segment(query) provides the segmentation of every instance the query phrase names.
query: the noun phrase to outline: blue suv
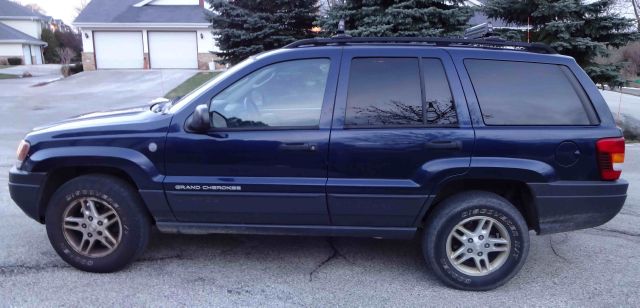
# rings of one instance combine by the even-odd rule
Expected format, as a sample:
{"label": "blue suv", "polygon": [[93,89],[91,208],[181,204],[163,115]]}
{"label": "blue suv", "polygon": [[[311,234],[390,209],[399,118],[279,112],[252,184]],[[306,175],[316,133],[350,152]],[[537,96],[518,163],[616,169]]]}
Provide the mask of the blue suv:
{"label": "blue suv", "polygon": [[626,144],[604,100],[594,84],[572,58],[558,55],[547,46],[491,40],[455,40],[428,38],[337,38],[303,40],[247,59],[179,100],[138,108],[85,115],[31,131],[19,145],[17,165],[10,171],[10,195],[28,216],[45,225],[52,246],[65,261],[79,269],[92,272],[112,272],[123,268],[143,253],[152,226],[166,233],[195,234],[223,233],[322,236],[351,236],[405,239],[420,236],[425,260],[441,280],[452,287],[468,290],[488,290],[504,284],[521,269],[528,253],[530,231],[546,234],[599,226],[614,217],[625,203],[628,184],[620,178]]}

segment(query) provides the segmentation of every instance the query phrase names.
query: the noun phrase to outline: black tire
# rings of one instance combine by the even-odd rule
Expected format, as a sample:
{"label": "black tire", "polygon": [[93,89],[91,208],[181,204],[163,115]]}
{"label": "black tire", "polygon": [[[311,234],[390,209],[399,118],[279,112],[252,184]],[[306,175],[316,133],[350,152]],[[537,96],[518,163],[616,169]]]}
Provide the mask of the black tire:
{"label": "black tire", "polygon": [[[116,177],[107,175],[85,175],[73,179],[61,186],[54,194],[48,204],[45,218],[48,237],[52,245],[61,258],[74,267],[83,271],[103,273],[117,271],[125,267],[142,254],[148,242],[151,222],[137,191],[124,181]],[[118,244],[114,246],[113,250],[106,255],[93,257],[79,253],[68,241],[63,230],[64,217],[67,207],[83,198],[89,198],[109,204],[119,217],[120,222],[118,229],[121,236]]]}
{"label": "black tire", "polygon": [[[469,191],[452,196],[439,203],[427,220],[422,239],[422,249],[425,260],[441,281],[454,288],[471,291],[482,291],[494,289],[505,284],[517,274],[525,262],[529,248],[529,237],[527,224],[521,214],[509,201],[494,193],[482,191]],[[508,252],[502,264],[483,276],[470,275],[458,269],[451,261],[447,253],[448,237],[457,225],[473,217],[489,217],[502,224],[511,241],[510,249],[504,248]]]}

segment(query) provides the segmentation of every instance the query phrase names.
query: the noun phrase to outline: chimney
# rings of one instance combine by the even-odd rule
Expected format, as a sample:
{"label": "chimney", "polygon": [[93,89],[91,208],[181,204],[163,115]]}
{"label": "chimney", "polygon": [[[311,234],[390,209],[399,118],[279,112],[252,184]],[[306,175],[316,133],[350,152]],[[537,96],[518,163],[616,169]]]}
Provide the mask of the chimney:
{"label": "chimney", "polygon": [[203,9],[204,7],[204,0],[199,0],[199,4]]}

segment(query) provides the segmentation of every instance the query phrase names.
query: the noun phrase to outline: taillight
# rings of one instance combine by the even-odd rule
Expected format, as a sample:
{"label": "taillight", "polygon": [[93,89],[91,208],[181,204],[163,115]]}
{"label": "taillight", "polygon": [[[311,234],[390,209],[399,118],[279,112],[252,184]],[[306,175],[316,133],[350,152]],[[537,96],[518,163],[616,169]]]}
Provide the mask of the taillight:
{"label": "taillight", "polygon": [[598,140],[596,145],[598,158],[598,164],[602,179],[611,181],[619,179],[622,171],[622,165],[625,159],[625,142],[623,136],[618,138],[609,138]]}

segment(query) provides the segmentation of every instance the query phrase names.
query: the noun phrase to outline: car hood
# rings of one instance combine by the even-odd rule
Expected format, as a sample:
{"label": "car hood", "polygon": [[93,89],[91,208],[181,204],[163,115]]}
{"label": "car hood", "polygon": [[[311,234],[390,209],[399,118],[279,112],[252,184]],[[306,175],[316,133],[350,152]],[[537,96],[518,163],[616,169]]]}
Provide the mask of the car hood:
{"label": "car hood", "polygon": [[34,128],[34,130],[28,135],[34,139],[47,138],[60,138],[99,135],[112,135],[137,133],[147,131],[151,131],[166,130],[171,118],[171,115],[151,111],[149,105],[143,105],[129,108],[90,113],[77,116],[47,125]]}

